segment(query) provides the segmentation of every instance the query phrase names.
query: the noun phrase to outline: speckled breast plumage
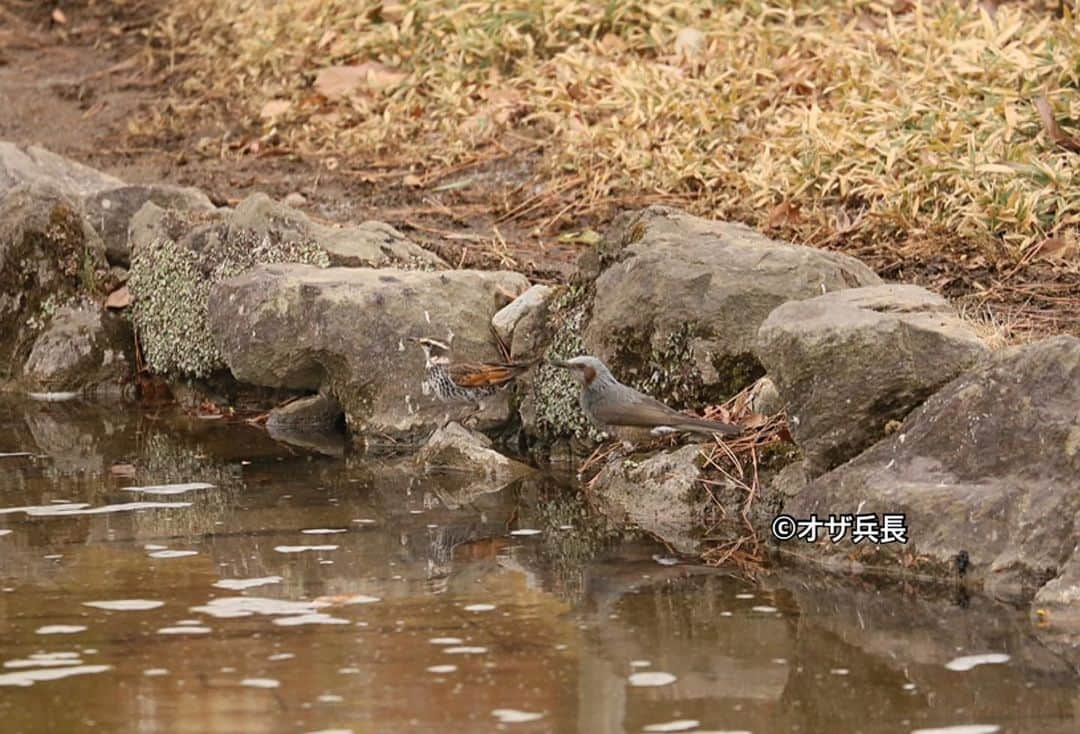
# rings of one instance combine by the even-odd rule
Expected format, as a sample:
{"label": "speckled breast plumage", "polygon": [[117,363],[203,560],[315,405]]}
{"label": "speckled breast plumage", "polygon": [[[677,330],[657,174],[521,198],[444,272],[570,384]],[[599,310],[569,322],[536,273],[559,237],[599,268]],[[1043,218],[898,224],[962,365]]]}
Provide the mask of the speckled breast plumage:
{"label": "speckled breast plumage", "polygon": [[474,387],[463,387],[454,383],[444,365],[435,364],[428,367],[422,385],[422,390],[425,395],[431,395],[443,402],[473,402],[495,394],[496,388],[492,386]]}

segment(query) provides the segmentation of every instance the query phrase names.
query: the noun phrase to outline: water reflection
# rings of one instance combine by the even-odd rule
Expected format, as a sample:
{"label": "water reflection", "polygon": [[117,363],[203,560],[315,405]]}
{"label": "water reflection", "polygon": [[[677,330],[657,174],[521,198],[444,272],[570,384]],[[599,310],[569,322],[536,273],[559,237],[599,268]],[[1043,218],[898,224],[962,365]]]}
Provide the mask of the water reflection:
{"label": "water reflection", "polygon": [[[642,731],[895,732],[968,724],[1000,726],[1002,731],[1075,732],[1080,721],[1080,684],[1069,665],[1041,643],[1024,614],[977,596],[960,605],[952,598],[775,574],[755,584],[702,567],[656,563],[667,552],[643,539],[622,537],[590,514],[577,489],[537,477],[498,491],[452,477],[423,476],[408,459],[337,458],[273,440],[259,429],[130,410],[104,410],[76,403],[26,405],[0,402],[0,453],[27,452],[32,456],[0,458],[0,507],[103,505],[139,500],[191,502],[191,506],[94,515],[0,514],[0,613],[0,711],[6,732],[84,731],[201,732],[413,731],[634,732]],[[214,485],[169,496],[138,495],[122,488],[195,482]],[[62,677],[11,678],[16,672],[68,670]],[[989,654],[976,666],[956,659]]]}

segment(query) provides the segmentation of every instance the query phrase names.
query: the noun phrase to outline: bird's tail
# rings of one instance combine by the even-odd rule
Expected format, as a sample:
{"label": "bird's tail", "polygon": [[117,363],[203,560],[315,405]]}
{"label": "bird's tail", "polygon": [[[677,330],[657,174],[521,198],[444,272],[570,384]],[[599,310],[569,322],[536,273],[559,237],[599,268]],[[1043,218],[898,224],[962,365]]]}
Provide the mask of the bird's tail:
{"label": "bird's tail", "polygon": [[709,435],[719,434],[726,436],[733,436],[742,433],[742,428],[735,425],[682,414],[678,422],[672,422],[671,427],[681,431]]}

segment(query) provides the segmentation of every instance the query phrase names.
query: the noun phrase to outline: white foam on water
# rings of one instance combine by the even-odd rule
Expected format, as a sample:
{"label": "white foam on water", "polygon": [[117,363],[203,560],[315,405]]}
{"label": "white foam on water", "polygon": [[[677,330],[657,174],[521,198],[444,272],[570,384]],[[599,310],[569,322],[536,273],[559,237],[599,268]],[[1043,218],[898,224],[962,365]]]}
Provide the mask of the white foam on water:
{"label": "white foam on water", "polygon": [[280,686],[280,682],[275,679],[263,678],[248,678],[241,681],[241,685],[247,687],[269,689],[277,688]]}
{"label": "white foam on water", "polygon": [[212,584],[214,587],[232,590],[243,590],[256,587],[280,583],[284,579],[279,576],[264,577],[245,579],[222,579]]}
{"label": "white foam on water", "polygon": [[274,550],[280,553],[297,553],[309,551],[330,551],[338,549],[339,545],[305,545],[299,546],[282,545],[274,547]]}
{"label": "white foam on water", "polygon": [[662,556],[658,554],[651,556],[655,562],[663,566],[672,566],[680,564],[678,558],[667,556]]}
{"label": "white foam on water", "polygon": [[288,615],[292,616],[312,613],[316,611],[314,605],[310,602],[257,597],[220,597],[210,601],[205,605],[191,607],[190,611],[205,614],[217,618],[232,618],[249,616],[254,614],[271,615]]}
{"label": "white foam on water", "polygon": [[340,674],[345,674],[349,675],[353,674],[357,674],[361,672],[359,668],[353,667],[344,667],[336,671]]}
{"label": "white foam on water", "polygon": [[291,659],[295,658],[295,654],[291,653],[275,653],[277,654],[270,655],[267,659],[271,661],[278,661]]}
{"label": "white foam on water", "polygon": [[151,558],[160,559],[164,559],[188,557],[198,555],[198,551],[192,550],[160,550],[151,552],[147,555]]}
{"label": "white foam on water", "polygon": [[376,519],[366,518],[357,518],[352,520],[353,523],[364,525],[372,525],[377,523]]}
{"label": "white foam on water", "polygon": [[121,503],[88,508],[84,505],[80,508],[69,509],[69,505],[54,505],[43,508],[27,508],[26,513],[29,516],[41,517],[58,516],[95,515],[122,512],[128,512],[149,509],[173,509],[190,507],[192,502],[168,502],[141,501],[137,502]]}
{"label": "white foam on water", "polygon": [[15,659],[4,662],[4,668],[15,669],[43,667],[52,667],[78,665],[82,663],[81,659],[77,657],[71,658],[52,658],[32,655],[29,659]]}
{"label": "white foam on water", "polygon": [[317,697],[318,701],[326,703],[338,703],[344,701],[344,699],[342,696],[333,694],[324,694]]}
{"label": "white foam on water", "polygon": [[180,635],[191,634],[189,635],[206,634],[211,632],[211,628],[203,626],[197,626],[185,625],[183,626],[164,627],[157,630],[157,634],[170,635]]}
{"label": "white foam on water", "polygon": [[189,483],[184,483],[144,486],[135,486],[121,488],[124,491],[155,495],[174,495],[181,494],[192,491],[214,488],[215,485],[203,482],[193,482]]}
{"label": "white foam on water", "polygon": [[740,593],[736,594],[734,598],[739,599],[753,599],[755,595],[750,593]]}
{"label": "white foam on water", "polygon": [[438,674],[449,674],[457,671],[458,667],[452,664],[443,664],[441,665],[433,665],[426,668],[427,672]]}
{"label": "white foam on water", "polygon": [[324,613],[313,612],[306,614],[295,616],[280,617],[273,620],[273,624],[280,626],[295,626],[315,624],[327,624],[332,625],[345,624],[349,624],[349,620],[334,617]]}
{"label": "white foam on water", "polygon": [[9,529],[0,529],[0,536],[10,535],[13,531]]}
{"label": "white foam on water", "polygon": [[844,668],[835,668],[830,670],[830,674],[837,675],[845,676],[849,674],[851,670]]}
{"label": "white foam on water", "polygon": [[150,551],[165,550],[169,546],[157,544],[146,544],[143,546],[144,550]]}
{"label": "white foam on water", "polygon": [[483,654],[487,652],[488,648],[481,646],[457,646],[445,648],[443,652],[449,654]]}
{"label": "white foam on water", "polygon": [[325,729],[314,731],[304,733],[306,734],[354,734],[354,731],[351,729]]}
{"label": "white foam on water", "polygon": [[45,392],[27,392],[27,396],[33,400],[47,402],[60,402],[72,400],[79,396],[79,392],[69,391],[49,391]]}
{"label": "white foam on water", "polygon": [[492,604],[484,603],[478,603],[465,606],[463,610],[473,612],[485,612],[494,610],[496,606]]}
{"label": "white foam on water", "polygon": [[143,670],[143,675],[149,677],[158,677],[168,675],[169,671],[165,668],[151,668]]}
{"label": "white foam on water", "polygon": [[0,674],[0,686],[17,686],[24,687],[31,686],[38,682],[55,680],[76,675],[90,674],[108,671],[113,666],[105,665],[77,665],[77,666],[58,668],[51,668],[23,671],[16,673]]}
{"label": "white foam on water", "polygon": [[29,452],[0,452],[0,458],[30,457],[34,455]]}
{"label": "white foam on water", "polygon": [[123,600],[108,600],[102,601],[84,602],[82,605],[111,611],[144,611],[158,608],[164,605],[162,601],[139,599],[127,599]]}
{"label": "white foam on water", "polygon": [[459,645],[463,643],[462,638],[452,637],[439,637],[435,638],[430,638],[429,643],[437,645]]}
{"label": "white foam on water", "polygon": [[646,672],[640,672],[631,674],[628,679],[629,685],[636,687],[652,687],[668,685],[673,683],[677,680],[676,676],[665,672],[650,671]]}
{"label": "white foam on water", "polygon": [[961,672],[968,671],[979,665],[990,664],[1002,664],[1008,662],[1011,658],[1008,654],[1000,653],[987,653],[982,654],[959,657],[945,664],[946,669]]}
{"label": "white foam on water", "polygon": [[533,536],[541,534],[542,530],[530,528],[523,528],[519,529],[516,529],[508,533],[512,536]]}
{"label": "white foam on water", "polygon": [[45,625],[37,629],[35,633],[40,635],[63,634],[72,634],[84,631],[88,628],[82,625]]}
{"label": "white foam on water", "polygon": [[913,730],[910,734],[993,734],[1000,731],[1001,727],[997,725],[968,724],[933,728],[928,728]]}
{"label": "white foam on water", "polygon": [[642,731],[649,732],[682,732],[697,729],[701,721],[689,719],[680,719],[667,722],[652,724],[644,726]]}
{"label": "white foam on water", "polygon": [[524,723],[538,720],[544,717],[544,713],[539,713],[529,712],[513,709],[506,709],[500,708],[491,711],[491,715],[497,719],[501,723]]}
{"label": "white foam on water", "polygon": [[300,533],[311,535],[322,535],[343,533],[347,532],[347,528],[312,528],[308,529],[302,529]]}
{"label": "white foam on water", "polygon": [[775,613],[779,611],[776,607],[763,605],[752,607],[752,611],[763,613]]}
{"label": "white foam on water", "polygon": [[64,510],[74,510],[89,507],[89,503],[61,503],[57,504],[32,506],[21,506],[0,508],[0,515],[20,512],[29,514],[40,511],[59,509]]}
{"label": "white foam on water", "polygon": [[651,661],[647,660],[632,660],[630,663],[631,667],[636,668],[642,668],[651,666]]}

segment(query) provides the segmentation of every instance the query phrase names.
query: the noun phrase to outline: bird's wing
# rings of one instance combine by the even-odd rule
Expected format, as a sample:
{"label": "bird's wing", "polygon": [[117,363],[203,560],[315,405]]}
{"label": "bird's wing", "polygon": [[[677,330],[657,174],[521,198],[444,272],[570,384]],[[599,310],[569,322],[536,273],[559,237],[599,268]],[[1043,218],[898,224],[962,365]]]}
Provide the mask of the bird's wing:
{"label": "bird's wing", "polygon": [[641,427],[653,427],[668,424],[683,415],[651,397],[625,386],[618,396],[599,400],[590,407],[596,420],[607,425]]}
{"label": "bird's wing", "polygon": [[659,426],[670,426],[685,430],[696,430],[727,434],[739,433],[740,428],[724,423],[710,420],[677,411],[649,396],[623,385],[624,389],[616,400],[601,400],[591,406],[592,412],[597,421],[608,425],[652,428]]}
{"label": "bird's wing", "polygon": [[477,388],[502,385],[508,383],[524,370],[520,365],[496,363],[454,363],[447,366],[447,372],[450,378],[457,386],[467,388]]}

